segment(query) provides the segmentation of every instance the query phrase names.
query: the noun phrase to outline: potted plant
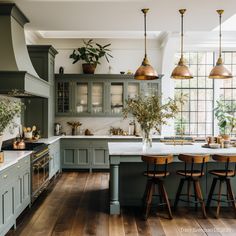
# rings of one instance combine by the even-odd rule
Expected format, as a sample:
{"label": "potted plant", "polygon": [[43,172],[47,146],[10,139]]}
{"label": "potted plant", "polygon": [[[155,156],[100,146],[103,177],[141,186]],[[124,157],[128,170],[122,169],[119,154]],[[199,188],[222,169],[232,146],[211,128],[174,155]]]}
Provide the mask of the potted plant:
{"label": "potted plant", "polygon": [[216,101],[217,104],[215,110],[214,108],[215,114],[215,115],[218,121],[218,125],[220,130],[220,135],[226,140],[230,139],[230,133],[231,135],[233,131],[236,126],[236,117],[233,115],[236,110],[236,103],[231,104],[227,103],[221,98],[220,100]]}
{"label": "potted plant", "polygon": [[181,106],[185,101],[185,95],[181,94],[180,96],[176,96],[175,99],[169,99],[164,105],[161,101],[161,96],[148,96],[140,95],[133,98],[128,98],[126,101],[126,106],[123,111],[124,118],[127,118],[130,113],[137,121],[140,125],[142,131],[143,145],[143,151],[152,146],[152,140],[150,132],[153,128],[157,130],[159,134],[161,125],[167,124],[167,120],[175,117],[179,111]]}
{"label": "potted plant", "polygon": [[2,139],[3,133],[5,130],[11,123],[11,121],[13,125],[14,123],[13,121],[15,117],[20,115],[22,106],[22,103],[19,101],[14,99],[10,99],[5,97],[1,97],[0,100],[0,151],[1,149],[2,143]]}
{"label": "potted plant", "polygon": [[108,44],[103,46],[97,43],[94,43],[92,39],[91,39],[86,42],[87,41],[82,41],[84,42],[84,46],[77,49],[74,49],[72,55],[71,53],[70,58],[74,60],[73,63],[74,64],[79,61],[81,60],[85,62],[85,63],[82,64],[83,72],[83,73],[88,74],[94,74],[97,64],[101,64],[99,60],[104,56],[108,63],[109,61],[108,57],[112,57],[112,55],[108,52],[112,51],[108,48],[111,44]]}

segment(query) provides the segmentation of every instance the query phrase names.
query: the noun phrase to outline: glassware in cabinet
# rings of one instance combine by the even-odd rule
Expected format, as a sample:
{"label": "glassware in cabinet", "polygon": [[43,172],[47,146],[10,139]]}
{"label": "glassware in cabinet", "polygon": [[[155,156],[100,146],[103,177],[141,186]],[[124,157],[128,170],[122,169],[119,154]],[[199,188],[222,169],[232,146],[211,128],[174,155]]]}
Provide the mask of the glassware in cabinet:
{"label": "glassware in cabinet", "polygon": [[99,113],[103,113],[104,111],[104,83],[98,82],[92,84],[92,113],[96,114]]}
{"label": "glassware in cabinet", "polygon": [[111,113],[114,114],[121,114],[123,109],[124,101],[124,84],[122,83],[111,83],[110,93],[111,97]]}
{"label": "glassware in cabinet", "polygon": [[77,82],[76,85],[76,111],[77,113],[81,113],[88,112],[88,83],[81,83]]}

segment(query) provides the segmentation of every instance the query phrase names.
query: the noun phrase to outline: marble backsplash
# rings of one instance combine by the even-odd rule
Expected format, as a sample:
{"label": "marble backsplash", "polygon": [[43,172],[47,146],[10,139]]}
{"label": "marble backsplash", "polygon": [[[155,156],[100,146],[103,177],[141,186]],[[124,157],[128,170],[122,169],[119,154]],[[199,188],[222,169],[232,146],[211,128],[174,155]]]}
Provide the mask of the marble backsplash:
{"label": "marble backsplash", "polygon": [[[68,135],[71,135],[71,127],[66,123],[69,122],[78,122],[82,123],[81,127],[77,130],[77,135],[83,135],[85,130],[88,129],[95,135],[109,135],[109,130],[111,126],[115,128],[120,128],[127,132],[128,134],[129,128],[129,124],[132,120],[131,118],[129,119],[123,119],[121,116],[120,118],[114,117],[108,117],[110,118],[104,117],[56,117],[55,121],[56,123],[60,123],[62,126],[62,132],[64,132]],[[137,134],[141,135],[140,127],[136,121],[136,128]],[[158,133],[154,130],[152,131],[153,135],[157,134]]]}
{"label": "marble backsplash", "polygon": [[62,127],[62,132],[64,132],[68,135],[72,134],[71,133],[71,127],[66,123],[69,122],[78,122],[78,121],[83,124],[78,128],[77,132],[78,136],[80,134],[84,134],[85,129],[89,129],[93,134],[98,135],[107,135],[109,134],[109,130],[111,126],[116,128],[120,128],[124,130],[124,131],[128,131],[130,119],[123,120],[125,119],[121,118],[113,118],[95,117],[97,118],[91,117],[56,117],[55,121],[63,126]]}

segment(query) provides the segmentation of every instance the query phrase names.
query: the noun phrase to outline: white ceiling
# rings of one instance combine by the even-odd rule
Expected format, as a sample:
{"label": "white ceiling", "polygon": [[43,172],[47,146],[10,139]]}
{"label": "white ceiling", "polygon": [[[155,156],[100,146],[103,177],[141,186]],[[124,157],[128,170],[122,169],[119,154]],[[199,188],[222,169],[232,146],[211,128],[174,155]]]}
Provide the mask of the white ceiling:
{"label": "white ceiling", "polygon": [[29,19],[30,23],[26,25],[26,30],[36,31],[40,31],[41,37],[58,38],[85,38],[89,35],[96,35],[99,37],[124,37],[141,37],[143,30],[143,15],[140,10],[143,8],[150,8],[147,18],[147,29],[154,35],[158,35],[160,31],[174,32],[179,31],[180,25],[180,17],[177,9],[184,8],[188,9],[185,15],[185,31],[210,31],[217,27],[218,23],[218,16],[215,9],[224,9],[223,22],[231,17],[233,20],[234,30],[236,30],[236,17],[231,16],[236,15],[236,1],[234,0],[151,0],[15,0],[16,3]]}

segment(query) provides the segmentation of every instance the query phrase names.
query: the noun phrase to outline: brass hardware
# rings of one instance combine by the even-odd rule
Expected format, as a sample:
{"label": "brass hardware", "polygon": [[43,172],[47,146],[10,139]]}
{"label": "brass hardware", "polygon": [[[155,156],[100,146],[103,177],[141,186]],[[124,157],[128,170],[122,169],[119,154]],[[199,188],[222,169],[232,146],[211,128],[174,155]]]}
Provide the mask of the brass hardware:
{"label": "brass hardware", "polygon": [[232,74],[224,65],[222,58],[222,52],[221,37],[222,39],[221,26],[222,25],[221,22],[222,15],[224,12],[224,10],[223,10],[219,9],[221,10],[216,10],[219,16],[219,57],[216,64],[213,68],[210,73],[209,78],[216,79],[229,79],[233,78]]}
{"label": "brass hardware", "polygon": [[9,176],[7,174],[2,177],[5,179]]}
{"label": "brass hardware", "polygon": [[147,44],[146,35],[147,37],[146,28],[146,14],[148,13],[149,9],[147,8],[140,10],[143,12],[144,16],[144,39],[145,53],[144,58],[141,65],[137,70],[135,73],[134,78],[137,80],[152,80],[157,79],[159,78],[157,73],[153,67],[150,64],[147,57]]}
{"label": "brass hardware", "polygon": [[171,78],[176,79],[192,79],[193,77],[189,69],[185,64],[185,62],[183,56],[183,18],[184,14],[186,11],[186,9],[180,9],[179,12],[181,15],[181,56],[177,66],[176,66],[172,72],[171,77]]}

